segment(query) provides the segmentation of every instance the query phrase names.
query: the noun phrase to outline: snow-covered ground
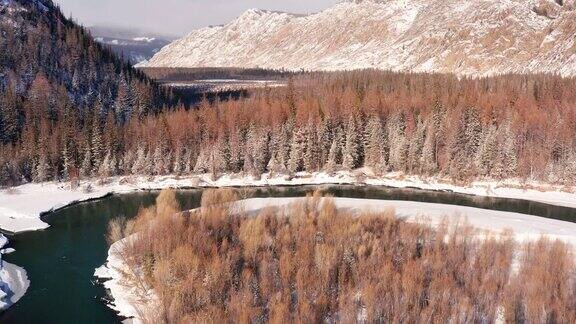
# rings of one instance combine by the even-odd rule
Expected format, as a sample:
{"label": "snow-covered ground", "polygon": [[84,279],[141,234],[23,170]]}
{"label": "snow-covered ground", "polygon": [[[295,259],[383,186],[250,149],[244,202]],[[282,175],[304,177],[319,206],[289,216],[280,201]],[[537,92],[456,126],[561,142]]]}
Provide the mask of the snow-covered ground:
{"label": "snow-covered ground", "polygon": [[[18,301],[25,293],[28,288],[30,283],[27,277],[26,271],[22,268],[7,262],[2,261],[0,267],[0,311],[9,307]],[[8,239],[4,235],[0,234],[0,250],[8,243]]]}
{"label": "snow-covered ground", "polygon": [[[342,198],[332,198],[337,208],[355,213],[378,212],[389,210],[394,210],[397,217],[402,218],[410,222],[421,222],[433,226],[437,226],[446,220],[449,224],[464,223],[472,226],[478,230],[475,234],[479,237],[485,237],[501,234],[506,231],[512,231],[516,241],[521,242],[533,241],[545,237],[554,240],[561,240],[576,247],[576,223],[562,221],[517,213],[487,210],[462,206],[406,201],[394,201]],[[105,282],[105,287],[109,289],[114,302],[111,306],[123,316],[134,318],[135,323],[142,323],[141,314],[154,307],[153,302],[154,298],[142,298],[143,295],[154,296],[153,292],[142,292],[126,281],[123,275],[128,269],[119,254],[126,239],[113,244],[110,248],[107,263],[95,271],[95,276],[104,279],[110,279]],[[234,208],[249,215],[253,215],[266,208],[276,208],[283,212],[288,211],[288,207],[296,203],[303,202],[306,198],[254,198],[237,202]]]}
{"label": "snow-covered ground", "polygon": [[121,255],[122,247],[129,238],[126,238],[111,245],[108,254],[106,264],[96,269],[94,275],[97,278],[105,280],[104,287],[110,291],[110,294],[113,299],[109,307],[118,312],[120,316],[132,319],[132,323],[141,323],[143,315],[139,310],[151,308],[156,299],[152,292],[136,285],[132,282],[126,280],[125,274],[131,271],[127,265],[123,261]]}
{"label": "snow-covered ground", "polygon": [[[480,231],[480,234],[500,234],[506,231],[512,231],[517,242],[525,242],[538,240],[544,236],[552,240],[557,239],[576,246],[576,223],[517,213],[489,210],[464,206],[407,201],[377,200],[346,198],[332,198],[338,210],[348,210],[354,213],[381,212],[388,210],[394,210],[396,216],[410,222],[424,222],[432,226],[437,226],[445,220],[450,224],[465,223]],[[254,198],[241,201],[237,204],[246,213],[253,214],[270,207],[286,209],[292,204],[304,201],[304,198]]]}
{"label": "snow-covered ground", "polygon": [[60,183],[52,182],[40,184],[28,184],[0,191],[0,228],[14,233],[33,230],[45,229],[49,226],[40,219],[40,215],[76,202],[99,198],[111,193],[127,193],[139,190],[150,190],[168,188],[268,186],[298,185],[345,184],[360,184],[406,188],[410,187],[431,190],[447,190],[460,193],[484,196],[530,200],[555,205],[576,208],[576,193],[568,188],[534,183],[527,187],[521,185],[519,181],[498,182],[484,181],[474,182],[467,186],[460,186],[432,178],[406,177],[399,174],[390,174],[380,177],[370,177],[368,172],[361,174],[342,171],[331,175],[325,173],[300,173],[292,178],[281,176],[275,177],[265,174],[259,179],[243,175],[225,175],[213,181],[209,174],[186,177],[163,176],[153,177],[116,177],[110,179],[103,184],[99,184],[95,181],[81,183],[79,188],[71,189],[69,183]]}

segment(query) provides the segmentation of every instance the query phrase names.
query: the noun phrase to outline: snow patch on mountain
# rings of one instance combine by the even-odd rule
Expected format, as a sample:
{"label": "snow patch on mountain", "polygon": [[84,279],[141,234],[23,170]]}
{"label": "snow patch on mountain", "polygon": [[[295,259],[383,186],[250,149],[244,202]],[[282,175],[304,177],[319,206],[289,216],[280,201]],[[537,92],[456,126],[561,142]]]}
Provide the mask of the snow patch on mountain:
{"label": "snow patch on mountain", "polygon": [[574,0],[560,2],[553,0],[486,0],[470,1],[448,0],[367,0],[342,2],[321,12],[305,16],[286,13],[251,9],[226,25],[199,29],[166,46],[144,65],[150,67],[224,67],[263,68],[297,70],[346,70],[372,68],[400,71],[416,71],[456,73],[460,75],[489,75],[507,73],[555,73],[565,75],[576,75],[576,14]]}

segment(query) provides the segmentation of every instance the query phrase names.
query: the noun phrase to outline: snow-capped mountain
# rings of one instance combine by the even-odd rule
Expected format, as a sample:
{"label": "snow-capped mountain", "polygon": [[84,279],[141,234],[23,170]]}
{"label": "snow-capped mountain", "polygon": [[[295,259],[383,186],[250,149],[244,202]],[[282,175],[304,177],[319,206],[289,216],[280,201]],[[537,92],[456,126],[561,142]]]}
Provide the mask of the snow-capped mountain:
{"label": "snow-capped mountain", "polygon": [[163,47],[170,43],[174,38],[168,36],[152,34],[148,32],[138,30],[116,27],[94,26],[89,28],[96,41],[109,46],[117,55],[121,56],[133,64],[139,63],[149,59]]}
{"label": "snow-capped mountain", "polygon": [[576,0],[475,0],[471,1],[453,0],[366,0],[344,2],[318,13],[304,16],[252,9],[226,25],[199,29],[165,47],[144,65],[150,67],[234,67],[300,70],[340,70],[375,68],[405,71],[428,71],[456,73],[462,75],[488,75],[510,72],[525,73],[548,72],[576,76]]}

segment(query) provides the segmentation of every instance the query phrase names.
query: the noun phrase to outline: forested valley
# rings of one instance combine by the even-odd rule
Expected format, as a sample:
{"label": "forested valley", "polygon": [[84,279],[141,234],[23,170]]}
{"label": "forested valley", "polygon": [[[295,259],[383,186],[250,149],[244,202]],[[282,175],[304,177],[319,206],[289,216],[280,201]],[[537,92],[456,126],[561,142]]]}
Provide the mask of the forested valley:
{"label": "forested valley", "polygon": [[[394,171],[417,175],[439,176],[458,181],[486,178],[496,179],[517,178],[569,185],[576,179],[576,96],[574,80],[550,76],[505,76],[483,79],[459,79],[446,75],[422,74],[401,74],[373,71],[304,74],[292,78],[287,87],[252,91],[249,97],[236,100],[210,102],[206,100],[194,109],[177,108],[150,115],[136,115],[126,119],[120,118],[113,111],[100,114],[88,109],[83,123],[78,123],[77,111],[70,106],[49,115],[50,106],[26,106],[24,127],[15,140],[5,141],[1,161],[2,184],[12,184],[22,181],[39,181],[126,175],[149,175],[211,173],[216,177],[225,173],[243,172],[257,176],[266,172],[289,175],[301,171],[337,171],[369,167],[377,174]],[[137,96],[132,96],[128,102],[137,102]]]}
{"label": "forested valley", "polygon": [[[348,72],[283,74],[289,80],[287,86],[254,90],[240,100],[206,101],[191,109],[180,105],[169,90],[159,86],[142,72],[131,68],[93,40],[85,30],[62,16],[57,7],[47,7],[39,2],[18,1],[20,10],[5,8],[1,19],[0,59],[0,185],[13,185],[33,181],[103,178],[119,175],[151,175],[209,173],[216,177],[226,173],[244,173],[258,176],[266,172],[289,175],[301,172],[352,170],[368,166],[376,175],[394,171],[415,175],[436,176],[462,182],[481,178],[537,180],[548,183],[571,185],[576,177],[576,83],[574,79],[547,75],[508,75],[486,78],[461,78],[441,74],[397,73],[371,70]],[[171,71],[159,71],[157,75],[166,75]]]}

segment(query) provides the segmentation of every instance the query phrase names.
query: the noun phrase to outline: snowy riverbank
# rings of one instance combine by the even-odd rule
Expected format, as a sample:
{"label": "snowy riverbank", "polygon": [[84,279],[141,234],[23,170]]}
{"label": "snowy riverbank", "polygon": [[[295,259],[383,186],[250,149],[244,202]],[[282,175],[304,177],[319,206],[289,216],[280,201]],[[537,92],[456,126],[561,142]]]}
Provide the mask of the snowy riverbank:
{"label": "snowy riverbank", "polygon": [[[17,302],[25,293],[28,288],[30,283],[27,277],[26,271],[22,268],[4,261],[2,261],[0,268],[0,311],[4,310]],[[0,234],[0,250],[8,243],[8,239],[4,235]]]}
{"label": "snowy riverbank", "polygon": [[122,247],[129,238],[126,238],[111,245],[108,252],[108,256],[105,264],[95,270],[94,276],[101,280],[105,280],[103,284],[105,288],[109,290],[112,301],[108,306],[117,312],[120,316],[130,318],[133,323],[141,323],[142,314],[139,310],[148,309],[154,304],[154,293],[150,291],[145,291],[132,282],[126,280],[125,274],[130,273],[130,269],[124,262],[121,256]]}
{"label": "snowy riverbank", "polygon": [[[396,217],[404,219],[409,222],[424,222],[432,226],[437,226],[445,220],[452,224],[465,222],[478,230],[487,234],[500,234],[506,231],[512,231],[517,242],[523,242],[535,241],[545,236],[552,240],[557,239],[576,246],[576,223],[517,213],[482,209],[464,206],[408,201],[377,200],[346,198],[332,198],[337,208],[341,210],[348,210],[355,213],[372,212],[381,212],[387,210],[394,210]],[[239,209],[251,215],[269,207],[278,208],[286,208],[292,204],[303,201],[303,198],[254,198],[238,202]]]}
{"label": "snowy riverbank", "polygon": [[[497,211],[461,206],[407,201],[390,201],[346,198],[333,198],[336,207],[357,213],[368,212],[377,212],[393,209],[397,217],[403,218],[410,222],[424,222],[432,226],[436,226],[446,220],[452,224],[463,221],[480,231],[476,233],[482,237],[500,234],[506,231],[512,231],[517,242],[526,242],[538,240],[544,236],[552,240],[559,239],[576,247],[576,223],[567,222],[517,213]],[[141,318],[142,310],[153,309],[153,298],[142,298],[143,295],[154,296],[153,292],[144,292],[140,291],[124,279],[123,275],[126,271],[127,267],[120,256],[123,240],[111,246],[106,264],[95,270],[95,276],[107,280],[104,285],[108,288],[114,301],[111,306],[123,316],[134,318],[135,323],[142,322]],[[236,203],[237,210],[249,214],[256,214],[266,208],[278,208],[281,212],[286,210],[292,204],[302,202],[305,198],[254,198],[241,201]]]}
{"label": "snowy riverbank", "polygon": [[348,172],[339,172],[333,175],[322,173],[300,173],[291,179],[285,176],[270,177],[267,173],[257,180],[250,176],[232,175],[225,175],[213,181],[208,174],[186,177],[163,176],[153,177],[117,177],[109,179],[102,184],[97,181],[83,181],[77,189],[71,189],[69,183],[58,183],[28,184],[0,191],[0,229],[16,233],[26,231],[44,229],[49,226],[40,219],[40,214],[66,206],[72,203],[103,197],[111,193],[127,193],[139,190],[151,190],[169,188],[270,186],[297,185],[348,184],[359,184],[405,188],[413,187],[428,190],[447,190],[460,193],[484,196],[530,200],[561,206],[576,208],[576,194],[569,188],[538,184],[521,185],[518,181],[497,182],[483,181],[474,182],[467,186],[454,185],[434,178],[424,179],[417,177],[405,177],[399,174],[391,174],[381,177],[371,177],[369,172],[362,173],[358,171],[354,173]]}

